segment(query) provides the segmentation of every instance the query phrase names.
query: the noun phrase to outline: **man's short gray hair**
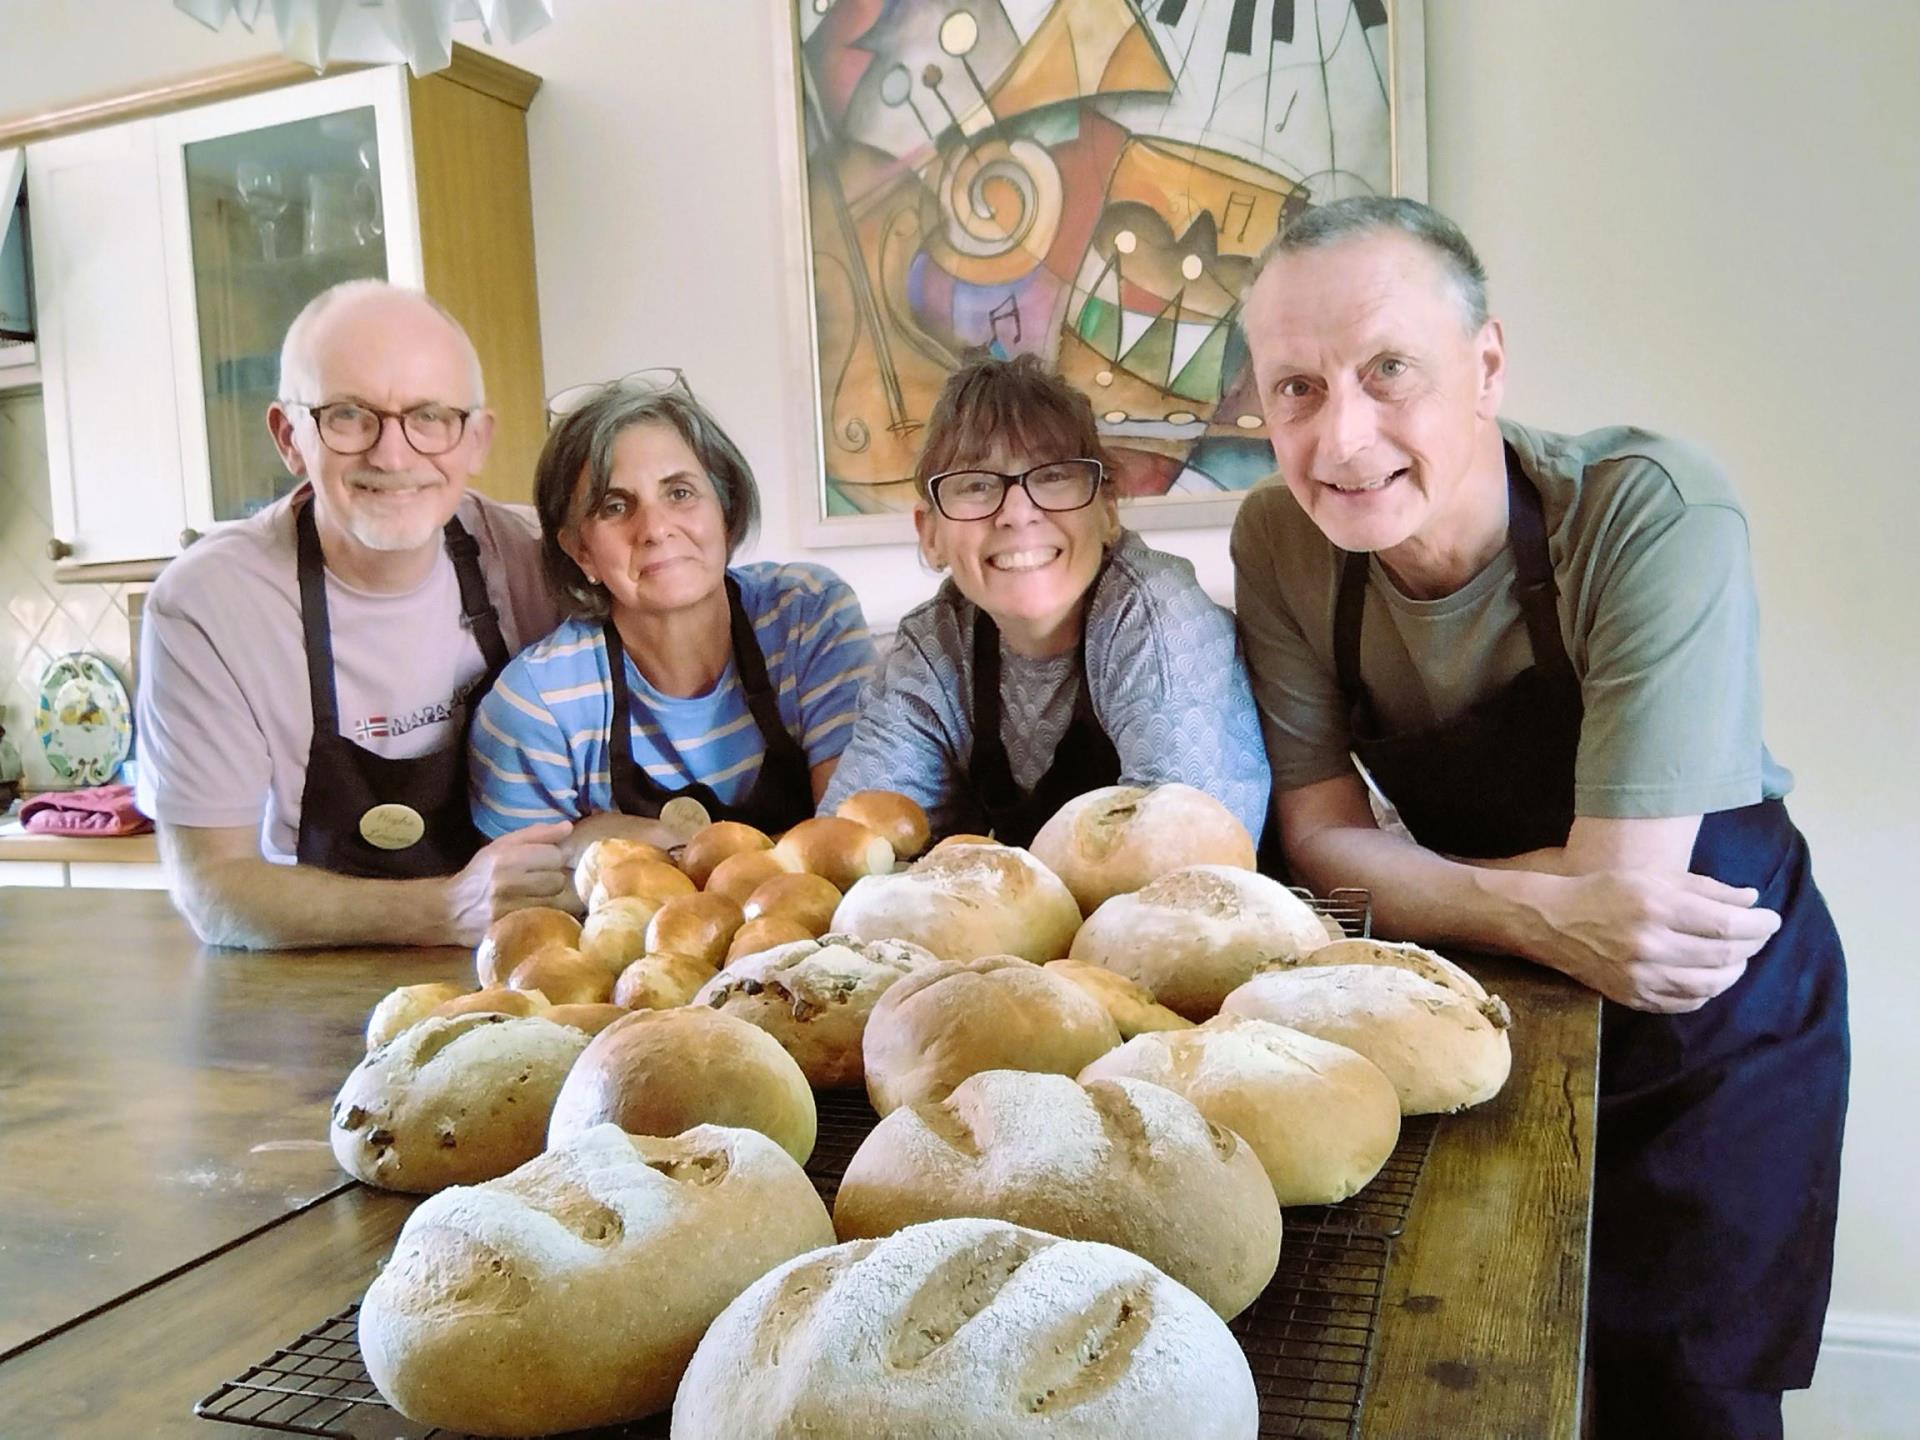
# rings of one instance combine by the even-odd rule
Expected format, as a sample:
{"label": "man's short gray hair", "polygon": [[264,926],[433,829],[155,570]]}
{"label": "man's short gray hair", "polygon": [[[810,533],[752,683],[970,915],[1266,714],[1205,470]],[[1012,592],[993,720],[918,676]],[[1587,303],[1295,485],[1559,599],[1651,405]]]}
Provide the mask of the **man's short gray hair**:
{"label": "man's short gray hair", "polygon": [[1452,278],[1470,334],[1477,333],[1489,318],[1485,270],[1469,241],[1454,221],[1424,203],[1406,197],[1358,195],[1311,208],[1292,221],[1266,246],[1256,261],[1248,290],[1274,257],[1328,246],[1343,240],[1386,231],[1404,233],[1427,247]]}
{"label": "man's short gray hair", "polygon": [[301,310],[287,330],[281,349],[278,394],[284,400],[305,403],[321,402],[319,369],[312,342],[317,323],[324,313],[339,304],[372,295],[404,296],[418,301],[445,320],[457,336],[469,359],[472,389],[470,401],[454,397],[432,397],[481,409],[486,404],[484,379],[478,354],[464,326],[452,312],[425,291],[379,279],[364,278],[340,282],[319,293]]}
{"label": "man's short gray hair", "polygon": [[724,518],[729,558],[746,541],[758,523],[760,507],[757,485],[745,456],[710,413],[685,391],[634,388],[615,383],[560,419],[548,435],[535,469],[535,501],[543,532],[542,559],[551,589],[577,617],[597,619],[607,616],[610,598],[604,587],[590,582],[559,541],[599,507],[611,484],[614,452],[619,435],[640,424],[667,424],[681,436],[713,485]]}

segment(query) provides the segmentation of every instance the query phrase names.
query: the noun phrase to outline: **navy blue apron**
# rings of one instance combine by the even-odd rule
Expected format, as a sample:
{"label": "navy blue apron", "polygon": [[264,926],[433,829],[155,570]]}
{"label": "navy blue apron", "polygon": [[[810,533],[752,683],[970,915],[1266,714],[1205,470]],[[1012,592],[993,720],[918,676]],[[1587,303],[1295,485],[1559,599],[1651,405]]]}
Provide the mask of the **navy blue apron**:
{"label": "navy blue apron", "polygon": [[[463,617],[482,653],[486,669],[461,702],[466,713],[450,745],[412,758],[386,758],[341,736],[322,551],[311,501],[296,507],[297,562],[313,727],[302,798],[296,855],[300,863],[363,878],[406,879],[442,876],[458,872],[484,843],[470,816],[466,734],[479,696],[484,695],[507,662],[507,649],[479,564],[477,543],[456,518],[450,518],[442,534],[458,580]],[[395,849],[374,845],[367,837],[366,817],[380,806],[404,807],[419,818],[418,838]]]}
{"label": "navy blue apron", "polygon": [[[1069,725],[1057,745],[1048,769],[1028,792],[1016,784],[1002,736],[1000,632],[989,615],[975,607],[972,642],[972,745],[966,776],[975,804],[985,816],[989,834],[1001,844],[1025,847],[1060,807],[1081,794],[1118,783],[1122,772],[1118,752],[1094,713],[1086,664],[1086,625],[1083,621],[1076,662],[1077,695]],[[1091,599],[1107,569],[1105,561],[1089,589],[1088,620],[1091,614]]]}
{"label": "navy blue apron", "polygon": [[614,622],[609,618],[602,627],[612,689],[612,715],[609,736],[610,775],[613,805],[623,814],[656,819],[666,801],[684,796],[698,800],[713,821],[733,819],[774,835],[814,814],[810,769],[804,750],[784,726],[759,641],[745,610],[737,580],[730,573],[726,577],[733,659],[750,713],[766,747],[762,766],[747,796],[735,805],[724,804],[709,786],[697,781],[675,792],[659,784],[633,759],[630,720],[632,705],[626,674],[626,651]]}
{"label": "navy blue apron", "polygon": [[[1759,904],[1781,913],[1782,926],[1730,989],[1692,1014],[1655,1015],[1604,1002],[1589,1314],[1600,1436],[1766,1437],[1780,1434],[1779,1391],[1810,1383],[1830,1285],[1848,1066],[1844,963],[1839,938],[1813,879],[1806,845],[1778,799],[1704,816],[1689,864],[1692,872],[1760,890]],[[1509,543],[1534,666],[1450,722],[1419,732],[1387,733],[1379,724],[1358,672],[1369,555],[1344,557],[1335,614],[1336,669],[1351,712],[1352,747],[1421,845],[1445,854],[1492,859],[1565,844],[1573,818],[1573,779],[1583,708],[1578,678],[1565,651],[1540,497],[1508,446]]]}

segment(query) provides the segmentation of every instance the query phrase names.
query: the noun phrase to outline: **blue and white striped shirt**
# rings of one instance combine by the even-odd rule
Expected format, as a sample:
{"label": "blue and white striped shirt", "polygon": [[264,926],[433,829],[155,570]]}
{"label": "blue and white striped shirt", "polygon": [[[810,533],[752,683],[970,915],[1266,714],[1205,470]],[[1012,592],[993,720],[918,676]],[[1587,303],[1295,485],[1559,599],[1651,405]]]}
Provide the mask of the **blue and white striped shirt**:
{"label": "blue and white striped shirt", "polygon": [[[478,709],[471,734],[472,815],[480,831],[493,838],[532,824],[613,810],[608,742],[613,707],[607,651],[598,621],[571,619],[510,662]],[[860,694],[876,655],[856,596],[839,576],[820,565],[761,563],[731,569],[764,655],[782,719],[807,756],[810,767],[839,756],[851,734]],[[765,750],[732,660],[707,695],[668,697],[646,681],[630,658],[624,657],[632,702],[631,741],[635,761],[657,783],[673,791],[703,781],[728,805],[746,798],[759,774]]]}

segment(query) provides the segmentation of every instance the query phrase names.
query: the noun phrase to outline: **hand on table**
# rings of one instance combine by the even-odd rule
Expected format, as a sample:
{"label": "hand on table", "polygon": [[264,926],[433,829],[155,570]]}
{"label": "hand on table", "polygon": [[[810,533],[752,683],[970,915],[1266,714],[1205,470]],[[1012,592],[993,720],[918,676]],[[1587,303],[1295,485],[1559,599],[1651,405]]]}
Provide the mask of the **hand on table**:
{"label": "hand on table", "polygon": [[581,906],[572,884],[572,871],[563,850],[573,822],[561,821],[530,826],[496,839],[482,847],[452,881],[454,944],[477,944],[495,918],[514,910],[536,906],[549,906],[579,913]]}

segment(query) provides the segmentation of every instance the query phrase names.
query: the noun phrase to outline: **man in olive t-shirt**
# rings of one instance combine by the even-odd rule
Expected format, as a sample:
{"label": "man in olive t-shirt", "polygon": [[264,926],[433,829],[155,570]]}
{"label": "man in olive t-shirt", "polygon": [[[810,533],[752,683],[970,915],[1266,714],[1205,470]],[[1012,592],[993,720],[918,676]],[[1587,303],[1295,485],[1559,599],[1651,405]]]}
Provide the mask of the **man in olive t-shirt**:
{"label": "man in olive t-shirt", "polygon": [[[1288,869],[1315,889],[1370,888],[1377,928],[1393,937],[1512,953],[1558,969],[1604,996],[1589,1316],[1601,1436],[1779,1437],[1781,1391],[1810,1383],[1828,1290],[1848,1070],[1844,957],[1782,799],[1791,782],[1761,743],[1756,610],[1745,519],[1724,479],[1700,455],[1631,428],[1558,436],[1500,419],[1506,355],[1478,259],[1453,223],[1417,202],[1366,196],[1310,210],[1268,248],[1245,295],[1243,321],[1280,475],[1245,500],[1233,532],[1237,614],[1272,765],[1277,828]],[[1404,834],[1376,826],[1369,783],[1400,813]]]}

